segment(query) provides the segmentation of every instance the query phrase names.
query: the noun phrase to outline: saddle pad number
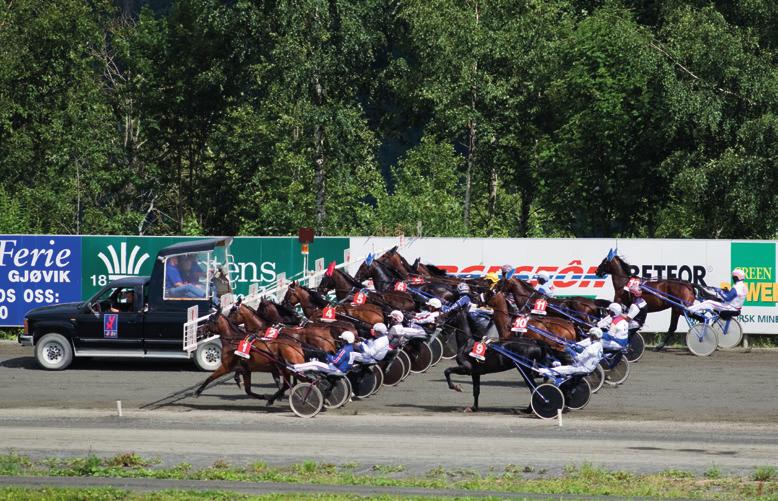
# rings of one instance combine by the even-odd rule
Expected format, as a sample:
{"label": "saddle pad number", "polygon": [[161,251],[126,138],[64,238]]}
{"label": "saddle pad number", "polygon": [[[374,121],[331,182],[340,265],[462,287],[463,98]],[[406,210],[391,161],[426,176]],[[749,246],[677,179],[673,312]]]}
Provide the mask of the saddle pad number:
{"label": "saddle pad number", "polygon": [[239,343],[238,347],[239,348],[235,350],[234,354],[243,358],[248,359],[250,358],[250,352],[253,341],[253,336],[247,336]]}
{"label": "saddle pad number", "polygon": [[324,308],[321,318],[322,321],[327,322],[334,322],[336,319],[336,313],[335,308],[331,306],[328,306]]}
{"label": "saddle pad number", "polygon": [[483,361],[485,360],[485,355],[487,347],[485,343],[481,342],[476,342],[473,347],[469,355],[470,356],[478,360]]}
{"label": "saddle pad number", "polygon": [[410,278],[410,283],[416,285],[420,284],[424,284],[425,282],[424,278],[420,276],[414,276]]}
{"label": "saddle pad number", "polygon": [[394,286],[394,290],[397,291],[402,292],[406,292],[407,290],[407,284],[404,282],[396,282]]}
{"label": "saddle pad number", "polygon": [[531,311],[531,313],[539,315],[546,315],[547,301],[541,298],[534,301],[534,305]]}
{"label": "saddle pad number", "polygon": [[641,284],[641,281],[639,277],[630,277],[628,281],[624,288],[624,290],[628,291],[633,288],[639,288]]}
{"label": "saddle pad number", "polygon": [[366,303],[367,299],[367,295],[361,291],[357,291],[359,292],[356,292],[353,298],[352,304],[355,305],[362,305]]}
{"label": "saddle pad number", "polygon": [[527,332],[528,316],[517,316],[514,320],[512,327],[511,326],[511,331],[516,332],[522,333]]}
{"label": "saddle pad number", "polygon": [[278,336],[280,332],[280,329],[273,327],[268,327],[265,332],[263,338],[262,336],[262,340],[275,340]]}

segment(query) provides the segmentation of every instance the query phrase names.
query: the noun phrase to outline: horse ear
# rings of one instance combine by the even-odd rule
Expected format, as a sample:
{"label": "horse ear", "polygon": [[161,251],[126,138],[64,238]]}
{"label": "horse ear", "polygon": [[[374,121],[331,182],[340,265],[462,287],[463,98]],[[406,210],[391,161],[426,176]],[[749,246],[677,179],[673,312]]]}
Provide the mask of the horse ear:
{"label": "horse ear", "polygon": [[236,306],[238,306],[242,304],[243,299],[243,295],[239,295],[235,303]]}

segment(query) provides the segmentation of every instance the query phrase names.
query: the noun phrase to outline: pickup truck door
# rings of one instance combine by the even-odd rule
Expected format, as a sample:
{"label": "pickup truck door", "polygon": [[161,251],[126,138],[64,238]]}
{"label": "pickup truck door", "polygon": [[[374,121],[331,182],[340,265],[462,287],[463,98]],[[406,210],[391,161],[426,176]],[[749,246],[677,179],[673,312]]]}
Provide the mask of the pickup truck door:
{"label": "pickup truck door", "polygon": [[183,348],[183,325],[187,319],[187,308],[195,305],[199,306],[201,316],[209,311],[210,306],[207,301],[197,300],[164,301],[156,304],[149,305],[144,318],[144,328],[145,336],[144,341],[146,349],[157,351],[172,351],[181,352]]}
{"label": "pickup truck door", "polygon": [[112,350],[121,351],[142,349],[143,331],[143,314],[140,310],[140,302],[137,298],[142,297],[140,287],[129,286],[107,289],[105,295],[101,294],[97,301],[93,302],[92,307],[97,314],[85,307],[77,316],[74,341],[78,350]]}

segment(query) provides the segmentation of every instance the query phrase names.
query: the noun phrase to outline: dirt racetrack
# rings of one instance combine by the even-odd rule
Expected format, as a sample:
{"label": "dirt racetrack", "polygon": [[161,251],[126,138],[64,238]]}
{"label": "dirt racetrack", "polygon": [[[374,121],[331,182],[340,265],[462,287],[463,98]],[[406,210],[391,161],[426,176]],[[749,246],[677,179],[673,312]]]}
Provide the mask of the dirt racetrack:
{"label": "dirt racetrack", "polygon": [[[334,462],[363,461],[402,463],[420,471],[440,463],[480,469],[490,466],[498,453],[500,464],[544,464],[551,469],[582,461],[643,471],[673,467],[702,470],[712,465],[735,471],[778,462],[778,390],[773,381],[777,371],[777,351],[717,352],[710,358],[696,358],[679,349],[660,354],[649,353],[637,364],[624,387],[602,389],[584,410],[563,415],[563,427],[515,412],[529,403],[529,391],[517,385],[518,375],[511,371],[482,378],[481,413],[464,415],[462,408],[471,403],[469,380],[459,377],[464,393],[448,390],[441,374],[447,360],[425,374],[412,376],[396,388],[383,388],[377,395],[306,421],[293,417],[285,401],[268,410],[262,402],[248,398],[228,379],[207,390],[198,400],[191,397],[191,390],[206,377],[187,362],[82,360],[63,373],[38,370],[29,349],[3,342],[0,346],[0,442],[4,447],[37,454],[134,451],[159,455],[166,461],[206,462],[224,456],[250,459],[257,443],[263,443],[263,458],[278,463],[320,458]],[[269,376],[261,375],[259,392],[269,392]],[[116,418],[116,400],[122,400],[125,418]],[[477,446],[467,438],[478,433]],[[462,449],[473,451],[465,457],[458,453]]]}

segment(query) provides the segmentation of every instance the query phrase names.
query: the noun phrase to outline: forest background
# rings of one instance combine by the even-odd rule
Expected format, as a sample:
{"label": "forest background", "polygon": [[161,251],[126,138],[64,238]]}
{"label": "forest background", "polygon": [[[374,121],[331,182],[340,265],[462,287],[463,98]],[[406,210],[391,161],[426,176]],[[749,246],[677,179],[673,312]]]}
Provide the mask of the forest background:
{"label": "forest background", "polygon": [[0,14],[0,233],[289,235],[302,226],[314,226],[319,234],[532,237],[606,237],[777,238],[778,230],[778,4],[775,0],[696,1],[692,0],[231,0],[2,0]]}

